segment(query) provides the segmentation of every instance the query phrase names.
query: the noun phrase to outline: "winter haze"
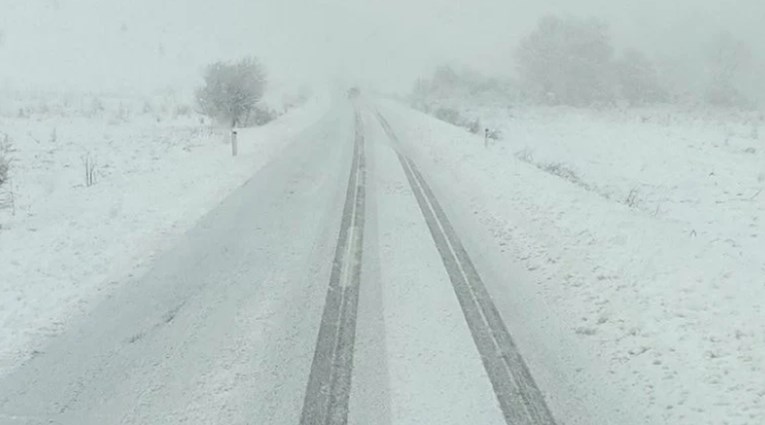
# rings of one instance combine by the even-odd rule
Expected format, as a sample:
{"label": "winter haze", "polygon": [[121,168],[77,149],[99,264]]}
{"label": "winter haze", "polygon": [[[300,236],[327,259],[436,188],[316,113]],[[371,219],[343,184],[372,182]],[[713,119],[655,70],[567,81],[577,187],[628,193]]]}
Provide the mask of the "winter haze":
{"label": "winter haze", "polygon": [[765,0],[0,0],[0,425],[222,424],[325,425],[763,425],[765,402]]}
{"label": "winter haze", "polygon": [[387,88],[405,88],[418,76],[443,63],[463,64],[486,73],[505,74],[513,70],[513,49],[519,39],[533,28],[539,17],[549,13],[601,18],[609,24],[616,48],[636,46],[680,76],[672,76],[679,81],[692,82],[702,78],[704,48],[717,33],[729,31],[749,44],[759,61],[765,54],[765,3],[757,0],[679,0],[675,1],[579,0],[514,1],[510,0],[397,0],[383,1],[361,0],[225,0],[221,1],[181,0],[139,0],[127,2],[114,0],[0,0],[0,87],[122,91],[171,87],[186,88],[196,84],[201,67],[211,61],[249,55],[260,56],[274,79],[317,81],[339,77]]}

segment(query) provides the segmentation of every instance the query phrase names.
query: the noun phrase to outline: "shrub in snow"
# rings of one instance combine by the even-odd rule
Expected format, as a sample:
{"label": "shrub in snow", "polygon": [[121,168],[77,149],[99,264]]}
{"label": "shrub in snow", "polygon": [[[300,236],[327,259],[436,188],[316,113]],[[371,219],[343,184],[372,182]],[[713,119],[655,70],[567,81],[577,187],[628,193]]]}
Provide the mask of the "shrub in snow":
{"label": "shrub in snow", "polygon": [[639,193],[638,189],[634,188],[632,189],[631,189],[626,198],[624,202],[627,206],[632,207],[637,207],[639,205],[640,201],[638,197]]}
{"label": "shrub in snow", "polygon": [[469,92],[468,83],[454,68],[448,65],[443,65],[436,68],[430,80],[418,80],[413,89],[412,97],[415,101],[419,99],[421,100],[431,98],[437,99],[462,98]]}
{"label": "shrub in snow", "polygon": [[518,160],[528,163],[533,163],[533,154],[532,150],[527,147],[522,150],[516,152],[514,155]]}
{"label": "shrub in snow", "polygon": [[458,110],[447,107],[439,107],[432,113],[436,118],[443,121],[459,127],[463,127],[473,134],[484,134],[489,139],[494,140],[498,140],[501,138],[501,134],[499,130],[484,130],[479,119],[470,120],[464,117]]}
{"label": "shrub in snow", "polygon": [[588,106],[613,100],[613,75],[612,60],[613,52],[607,27],[604,23],[594,19],[581,19],[572,17],[562,18],[555,16],[547,16],[540,20],[535,30],[521,41],[516,52],[516,60],[521,81],[529,91],[529,96],[544,103],[559,104],[575,106]]}
{"label": "shrub in snow", "polygon": [[457,110],[450,108],[444,107],[440,107],[435,111],[434,116],[440,120],[450,123],[457,126],[461,126],[465,121],[461,115]]}
{"label": "shrub in snow", "polygon": [[174,114],[176,118],[180,116],[188,116],[191,114],[192,110],[190,106],[186,105],[177,105],[175,109]]}
{"label": "shrub in snow", "polygon": [[202,113],[212,118],[229,123],[234,127],[242,123],[255,109],[258,102],[262,97],[265,89],[266,80],[264,70],[260,63],[254,58],[247,58],[234,63],[220,62],[209,65],[204,72],[204,86],[198,89],[196,93],[196,99]]}
{"label": "shrub in snow", "polygon": [[715,106],[728,107],[746,107],[750,105],[749,101],[741,92],[728,82],[721,80],[713,80],[706,94],[706,101]]}
{"label": "shrub in snow", "polygon": [[249,115],[246,121],[248,125],[262,126],[276,119],[279,115],[276,111],[266,108],[262,108],[256,107]]}
{"label": "shrub in snow", "polygon": [[100,115],[99,114],[105,111],[105,107],[101,99],[96,97],[94,97],[91,102],[90,109],[90,116]]}
{"label": "shrub in snow", "polygon": [[428,111],[428,101],[431,95],[431,87],[430,83],[426,80],[422,78],[418,78],[415,83],[413,87],[412,92],[410,95],[410,102],[412,106],[427,113]]}
{"label": "shrub in snow", "polygon": [[577,174],[570,168],[564,164],[560,163],[551,163],[547,164],[543,164],[539,166],[541,169],[550,174],[555,175],[573,183],[581,184],[581,180]]}
{"label": "shrub in snow", "polygon": [[126,105],[124,103],[120,102],[111,120],[112,122],[117,123],[125,123],[130,121],[131,112],[130,108]]}

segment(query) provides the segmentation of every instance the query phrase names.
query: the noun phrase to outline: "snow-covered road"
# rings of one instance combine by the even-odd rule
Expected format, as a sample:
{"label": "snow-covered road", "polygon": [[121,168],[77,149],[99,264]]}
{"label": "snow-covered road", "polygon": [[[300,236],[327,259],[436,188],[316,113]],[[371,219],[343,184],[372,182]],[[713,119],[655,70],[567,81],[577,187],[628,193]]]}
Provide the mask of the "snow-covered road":
{"label": "snow-covered road", "polygon": [[146,274],[112,295],[19,368],[0,378],[0,424],[342,424],[553,424],[544,397],[501,320],[506,313],[493,302],[481,279],[480,260],[475,267],[459,238],[460,226],[453,227],[421,172],[399,147],[413,141],[397,140],[394,128],[369,104],[340,102],[290,147],[198,223],[179,244],[158,258]]}

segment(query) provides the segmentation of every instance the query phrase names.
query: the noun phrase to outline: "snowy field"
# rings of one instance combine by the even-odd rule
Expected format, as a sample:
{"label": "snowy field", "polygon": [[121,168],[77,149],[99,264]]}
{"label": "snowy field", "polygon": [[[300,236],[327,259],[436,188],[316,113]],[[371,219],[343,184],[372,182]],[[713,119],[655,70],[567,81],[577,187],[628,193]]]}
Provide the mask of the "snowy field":
{"label": "snowy field", "polygon": [[[0,373],[42,350],[46,337],[58,334],[74,318],[144,269],[155,255],[170,246],[174,240],[284,148],[298,132],[319,119],[327,100],[315,99],[263,127],[239,131],[239,157],[233,158],[225,133],[210,126],[188,107],[166,98],[155,101],[120,98],[7,99],[0,104],[0,148],[11,161],[10,180],[0,190]],[[88,186],[85,163],[92,163],[93,184]]]}
{"label": "snowy field", "polygon": [[[599,423],[611,423],[612,418],[630,418],[634,424],[759,424],[765,416],[765,192],[765,147],[760,136],[764,119],[760,113],[696,112],[673,110],[592,111],[550,108],[459,108],[467,120],[479,118],[485,127],[501,130],[502,138],[485,149],[483,137],[423,115],[414,120],[408,110],[389,106],[416,154],[451,198],[461,201],[509,262],[520,261],[530,282],[508,285],[508,293],[537,300],[546,310],[528,308],[525,327],[533,328],[555,316],[564,327],[560,342],[546,341],[537,345],[551,347],[570,340],[574,344],[560,349],[560,356],[572,358],[563,367],[578,392],[591,394],[580,401],[591,411],[602,410]],[[572,354],[576,345],[583,357]],[[551,338],[543,334],[529,338]]]}

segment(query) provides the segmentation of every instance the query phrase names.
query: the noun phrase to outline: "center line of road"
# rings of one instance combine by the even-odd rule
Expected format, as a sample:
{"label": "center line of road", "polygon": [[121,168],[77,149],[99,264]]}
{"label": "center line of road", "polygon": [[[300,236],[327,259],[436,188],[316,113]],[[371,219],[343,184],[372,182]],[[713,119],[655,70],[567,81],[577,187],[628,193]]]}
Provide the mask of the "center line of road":
{"label": "center line of road", "polygon": [[351,381],[362,257],[365,204],[365,181],[364,138],[361,117],[357,110],[355,116],[355,129],[354,152],[341,225],[327,293],[326,300],[304,402],[300,425],[342,425],[347,423]]}

